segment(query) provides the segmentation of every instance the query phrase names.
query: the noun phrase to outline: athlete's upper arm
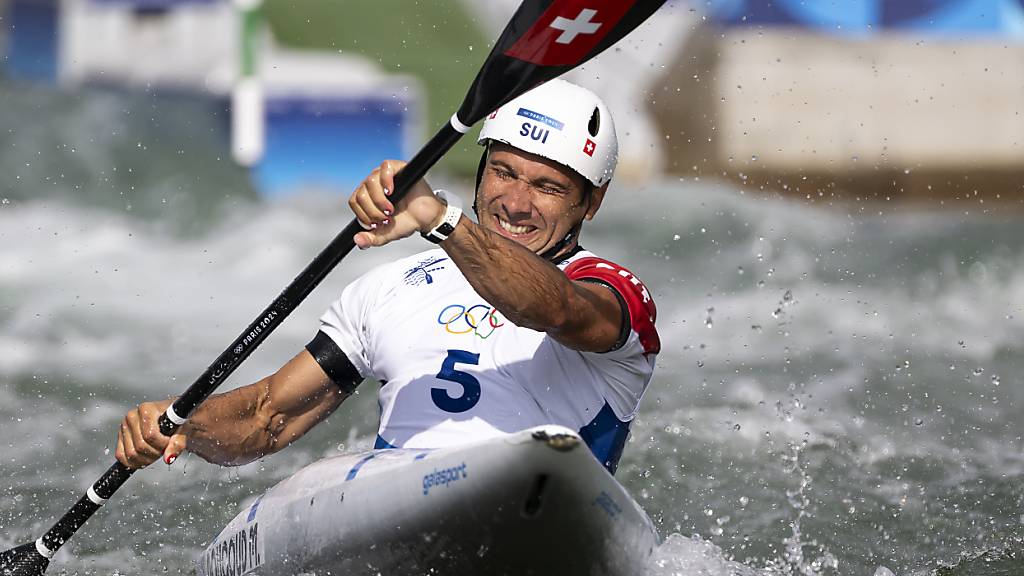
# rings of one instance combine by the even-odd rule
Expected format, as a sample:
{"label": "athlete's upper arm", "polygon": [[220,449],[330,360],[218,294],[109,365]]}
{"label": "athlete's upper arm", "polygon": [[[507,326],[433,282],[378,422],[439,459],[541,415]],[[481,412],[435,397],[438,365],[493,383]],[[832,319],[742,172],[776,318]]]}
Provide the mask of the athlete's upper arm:
{"label": "athlete's upper arm", "polygon": [[613,349],[619,341],[622,330],[624,313],[620,300],[609,286],[583,280],[571,282],[573,292],[567,312],[567,322],[559,329],[549,333],[555,340],[569,348],[587,352],[603,352]]}
{"label": "athlete's upper arm", "polygon": [[656,307],[646,287],[628,270],[605,260],[594,257],[584,257],[571,263],[564,271],[573,284],[577,297],[577,308],[574,312],[575,323],[560,335],[553,335],[559,342],[577,350],[593,352],[607,352],[616,350],[623,346],[632,332],[637,333],[644,354],[657,353],[660,349],[660,341],[655,327]]}

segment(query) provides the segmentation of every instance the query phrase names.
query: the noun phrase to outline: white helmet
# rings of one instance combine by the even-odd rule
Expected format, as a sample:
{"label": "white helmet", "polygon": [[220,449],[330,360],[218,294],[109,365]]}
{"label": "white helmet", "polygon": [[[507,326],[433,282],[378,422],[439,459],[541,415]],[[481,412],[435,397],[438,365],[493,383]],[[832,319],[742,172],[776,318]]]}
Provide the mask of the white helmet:
{"label": "white helmet", "polygon": [[596,187],[604,186],[612,178],[617,160],[617,139],[611,115],[604,103],[590,90],[560,79],[554,79],[534,88],[505,104],[486,118],[477,141],[484,146],[490,141],[497,141],[560,163],[577,172]]}

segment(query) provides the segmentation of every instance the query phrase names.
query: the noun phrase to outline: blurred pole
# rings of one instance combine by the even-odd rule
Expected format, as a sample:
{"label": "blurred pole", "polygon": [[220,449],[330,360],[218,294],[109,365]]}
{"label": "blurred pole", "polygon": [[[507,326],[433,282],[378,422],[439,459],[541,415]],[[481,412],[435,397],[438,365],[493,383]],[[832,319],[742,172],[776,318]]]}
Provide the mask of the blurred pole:
{"label": "blurred pole", "polygon": [[262,28],[261,0],[235,0],[235,4],[238,9],[241,22],[240,30],[239,59],[240,69],[232,94],[231,112],[232,154],[236,162],[244,166],[253,166],[263,157],[265,142],[265,121],[263,93],[257,74],[257,53],[260,33]]}

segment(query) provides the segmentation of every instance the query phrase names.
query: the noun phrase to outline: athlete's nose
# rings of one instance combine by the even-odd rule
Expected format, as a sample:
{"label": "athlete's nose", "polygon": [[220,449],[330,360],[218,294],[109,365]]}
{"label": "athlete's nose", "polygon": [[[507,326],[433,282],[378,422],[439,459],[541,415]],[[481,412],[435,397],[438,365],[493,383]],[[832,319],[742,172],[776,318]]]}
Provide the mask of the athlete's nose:
{"label": "athlete's nose", "polygon": [[509,184],[501,199],[502,206],[509,217],[529,217],[532,212],[532,196],[529,184],[518,180]]}

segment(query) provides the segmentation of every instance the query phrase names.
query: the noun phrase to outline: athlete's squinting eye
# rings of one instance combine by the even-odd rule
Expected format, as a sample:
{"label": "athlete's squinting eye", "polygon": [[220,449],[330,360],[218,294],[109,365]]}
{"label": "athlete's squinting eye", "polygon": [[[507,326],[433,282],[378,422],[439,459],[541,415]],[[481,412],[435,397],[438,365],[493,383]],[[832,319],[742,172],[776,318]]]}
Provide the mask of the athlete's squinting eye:
{"label": "athlete's squinting eye", "polygon": [[[549,182],[543,181],[539,183],[531,182],[531,186],[538,191],[544,194],[551,195],[564,195],[567,191],[559,185]],[[514,172],[503,166],[490,166],[490,170],[499,180],[508,181],[516,180],[518,177]]]}
{"label": "athlete's squinting eye", "polygon": [[492,167],[492,171],[499,179],[504,180],[510,180],[515,179],[515,174],[508,170],[500,167]]}

